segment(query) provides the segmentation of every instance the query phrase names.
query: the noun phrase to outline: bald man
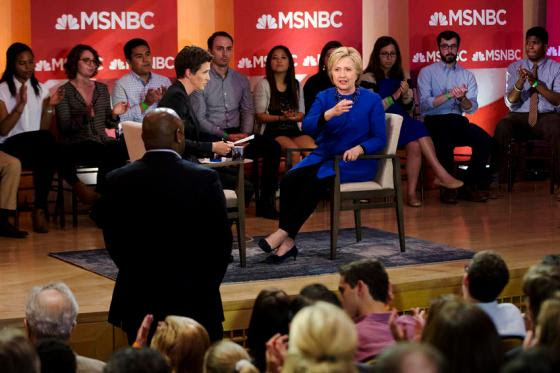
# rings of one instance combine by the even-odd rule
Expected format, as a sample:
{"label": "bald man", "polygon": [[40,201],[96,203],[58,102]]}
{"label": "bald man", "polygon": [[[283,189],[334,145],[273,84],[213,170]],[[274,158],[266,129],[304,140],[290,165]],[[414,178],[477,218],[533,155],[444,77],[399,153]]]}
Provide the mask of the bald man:
{"label": "bald man", "polygon": [[119,269],[109,313],[109,322],[123,329],[132,343],[145,315],[154,314],[154,327],[168,315],[188,316],[200,322],[207,330],[212,340],[222,339],[223,311],[219,288],[227,267],[231,253],[232,235],[227,216],[225,200],[222,187],[215,171],[182,159],[185,142],[183,123],[172,109],[159,108],[145,115],[142,127],[142,135],[147,151],[143,158],[108,174],[106,190],[101,199],[98,211],[98,223],[103,230],[106,246],[111,257]]}

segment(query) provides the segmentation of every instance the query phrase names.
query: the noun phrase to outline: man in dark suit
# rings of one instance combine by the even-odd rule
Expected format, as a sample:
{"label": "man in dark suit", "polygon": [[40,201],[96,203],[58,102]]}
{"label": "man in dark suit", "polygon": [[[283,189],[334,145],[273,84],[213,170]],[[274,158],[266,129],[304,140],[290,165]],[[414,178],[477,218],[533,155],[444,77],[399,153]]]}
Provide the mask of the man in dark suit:
{"label": "man in dark suit", "polygon": [[232,235],[227,216],[225,200],[222,187],[215,171],[181,159],[185,145],[184,124],[173,110],[161,107],[146,115],[142,128],[142,137],[147,151],[143,158],[110,173],[107,177],[107,186],[98,208],[98,222],[102,229],[109,254],[119,269],[109,313],[109,322],[123,329],[127,334],[130,342],[134,341],[138,327],[146,314],[154,314],[154,326],[168,315],[188,316],[200,322],[207,330],[212,340],[222,339],[223,311],[219,288],[227,267],[231,253]]}

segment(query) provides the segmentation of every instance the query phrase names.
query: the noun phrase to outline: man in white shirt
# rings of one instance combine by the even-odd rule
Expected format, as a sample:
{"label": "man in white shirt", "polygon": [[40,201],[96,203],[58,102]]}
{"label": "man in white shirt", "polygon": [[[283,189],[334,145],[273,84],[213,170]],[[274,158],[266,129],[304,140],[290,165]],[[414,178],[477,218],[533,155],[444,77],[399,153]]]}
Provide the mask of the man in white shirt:
{"label": "man in white shirt", "polygon": [[480,307],[493,321],[500,336],[505,337],[525,337],[525,324],[520,311],[515,305],[508,303],[502,303],[498,304],[496,300],[509,281],[509,272],[505,261],[496,253],[492,251],[481,251],[474,256],[471,262],[465,269],[462,287],[464,299]]}

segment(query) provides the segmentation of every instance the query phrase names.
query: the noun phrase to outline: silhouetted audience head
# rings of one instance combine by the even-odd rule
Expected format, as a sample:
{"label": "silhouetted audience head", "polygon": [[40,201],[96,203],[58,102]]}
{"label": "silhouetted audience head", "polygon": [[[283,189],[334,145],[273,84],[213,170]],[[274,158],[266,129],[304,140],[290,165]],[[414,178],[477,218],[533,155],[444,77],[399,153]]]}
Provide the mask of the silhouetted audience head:
{"label": "silhouetted audience head", "polygon": [[536,332],[536,337],[538,345],[548,347],[560,355],[560,293],[557,292],[554,297],[543,302],[537,319]]}
{"label": "silhouetted audience head", "polygon": [[499,373],[556,373],[560,370],[560,366],[558,363],[558,359],[553,352],[546,348],[542,347],[535,347],[524,351],[515,358],[503,366]]}
{"label": "silhouetted audience head", "polygon": [[255,301],[247,333],[247,346],[256,366],[259,370],[264,371],[266,367],[265,353],[266,349],[266,342],[277,333],[283,334],[287,334],[289,329],[290,315],[290,300],[287,294],[282,290],[275,288],[262,289]]}
{"label": "silhouetted audience head", "polygon": [[357,345],[357,332],[354,323],[342,309],[329,303],[319,301],[314,304],[301,310],[294,318],[290,327],[288,355],[285,360],[282,373],[298,372],[355,372],[356,368],[353,361]]}
{"label": "silhouetted audience head", "polygon": [[102,371],[105,373],[171,373],[172,371],[162,355],[156,350],[149,348],[136,349],[132,348],[124,348],[113,354]]}
{"label": "silhouetted audience head", "polygon": [[466,273],[463,281],[464,291],[466,290],[468,295],[475,300],[481,302],[493,302],[503,290],[509,281],[509,271],[507,265],[500,255],[492,251],[482,251],[475,254],[469,265],[465,269]]}
{"label": "silhouetted audience head", "polygon": [[524,274],[522,287],[524,293],[527,297],[528,315],[530,319],[534,324],[539,313],[541,305],[544,301],[550,298],[558,291],[560,291],[560,267],[544,264],[538,264],[529,268],[529,269],[525,275]]}
{"label": "silhouetted audience head", "polygon": [[493,322],[486,313],[476,306],[462,301],[451,300],[442,305],[425,327],[422,336],[422,341],[431,345],[440,351],[446,358],[450,371],[456,373],[489,373],[498,371],[503,359],[503,346]]}
{"label": "silhouetted audience head", "polygon": [[336,305],[340,307],[341,303],[338,297],[334,292],[329,290],[325,285],[318,283],[308,285],[301,289],[299,294],[304,297],[312,301],[324,301]]}
{"label": "silhouetted audience head", "polygon": [[206,353],[204,361],[204,373],[259,373],[259,370],[251,363],[249,353],[241,346],[233,341],[223,340],[211,346]]}
{"label": "silhouetted audience head", "polygon": [[151,347],[161,353],[167,360],[174,373],[202,373],[203,367],[204,356],[207,350],[210,346],[210,340],[207,332],[203,326],[196,321],[190,318],[178,316],[167,316],[164,321],[160,322],[151,341]]}
{"label": "silhouetted audience head", "polygon": [[0,371],[3,373],[40,373],[40,364],[39,359],[34,347],[24,335],[21,331],[13,328],[5,328],[0,330]]}
{"label": "silhouetted audience head", "polygon": [[52,338],[47,338],[41,340],[36,343],[36,350],[39,356],[41,364],[41,373],[75,373],[77,370],[77,363],[75,354],[69,346],[63,340]]}
{"label": "silhouetted audience head", "polygon": [[555,266],[560,267],[560,254],[552,254],[544,256],[540,263],[540,264],[547,265]]}
{"label": "silhouetted audience head", "polygon": [[184,124],[180,118],[173,109],[167,108],[156,108],[144,117],[142,125],[142,139],[147,150],[158,149],[172,149],[182,155],[185,146],[184,135]]}
{"label": "silhouetted audience head", "polygon": [[71,333],[76,324],[77,315],[79,310],[77,302],[72,292],[66,284],[60,282],[46,285],[33,287],[31,290],[26,303],[25,316],[25,323],[29,336],[32,341],[36,341],[43,338],[56,338],[66,341],[70,338]]}
{"label": "silhouetted audience head", "polygon": [[439,351],[427,344],[403,342],[390,347],[377,357],[375,363],[375,373],[441,373],[445,372],[445,359]]}

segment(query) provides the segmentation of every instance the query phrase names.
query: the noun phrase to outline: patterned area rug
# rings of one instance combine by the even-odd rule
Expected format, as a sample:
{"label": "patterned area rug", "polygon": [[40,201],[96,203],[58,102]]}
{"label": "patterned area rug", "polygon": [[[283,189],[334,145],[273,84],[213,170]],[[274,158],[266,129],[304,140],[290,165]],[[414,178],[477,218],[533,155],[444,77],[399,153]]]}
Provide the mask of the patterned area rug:
{"label": "patterned area rug", "polygon": [[[238,252],[235,245],[233,252],[235,260],[228,268],[223,282],[241,282],[300,276],[318,275],[337,272],[340,265],[359,259],[370,258],[375,258],[379,260],[387,267],[391,267],[468,259],[472,258],[475,252],[411,237],[406,237],[406,253],[400,253],[397,234],[371,228],[363,227],[362,242],[356,242],[354,229],[348,228],[340,230],[337,259],[329,260],[330,236],[328,231],[306,232],[299,234],[297,240],[299,254],[296,261],[289,259],[281,265],[268,264],[263,261],[267,255],[260,250],[256,244],[260,236],[247,244],[247,267],[242,269],[239,265]],[[118,270],[105,249],[93,249],[50,253],[51,256],[113,280],[117,277]]]}

